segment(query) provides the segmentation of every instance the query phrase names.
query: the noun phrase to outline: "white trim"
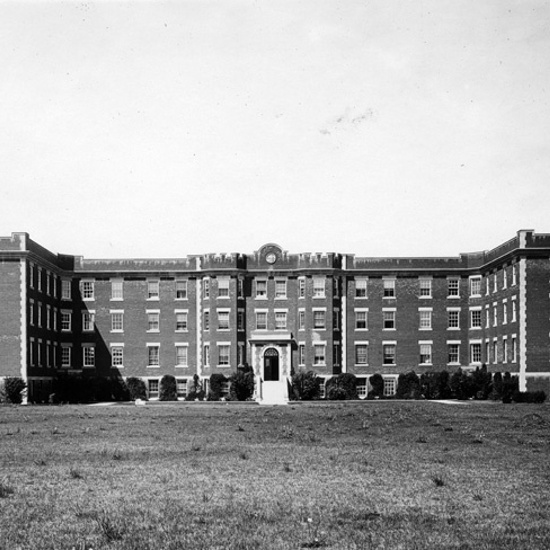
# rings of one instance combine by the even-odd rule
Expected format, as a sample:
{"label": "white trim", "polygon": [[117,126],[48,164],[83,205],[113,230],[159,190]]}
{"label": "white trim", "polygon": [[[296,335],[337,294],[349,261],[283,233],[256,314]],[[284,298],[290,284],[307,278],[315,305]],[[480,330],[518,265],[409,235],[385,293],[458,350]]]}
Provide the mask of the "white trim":
{"label": "white trim", "polygon": [[526,383],[527,361],[526,351],[527,345],[527,323],[526,318],[527,314],[526,307],[526,286],[527,282],[526,259],[522,258],[519,262],[519,306],[518,310],[519,332],[520,336],[518,341],[516,341],[516,346],[518,346],[519,372],[519,391],[526,391]]}

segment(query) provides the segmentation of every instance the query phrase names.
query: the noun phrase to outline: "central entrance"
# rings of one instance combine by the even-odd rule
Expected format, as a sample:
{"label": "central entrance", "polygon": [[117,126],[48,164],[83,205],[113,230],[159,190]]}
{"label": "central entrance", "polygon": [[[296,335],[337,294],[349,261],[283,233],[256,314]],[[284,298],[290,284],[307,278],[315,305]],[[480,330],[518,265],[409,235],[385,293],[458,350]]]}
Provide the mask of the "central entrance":
{"label": "central entrance", "polygon": [[268,348],[264,354],[264,381],[279,381],[279,352],[274,348]]}

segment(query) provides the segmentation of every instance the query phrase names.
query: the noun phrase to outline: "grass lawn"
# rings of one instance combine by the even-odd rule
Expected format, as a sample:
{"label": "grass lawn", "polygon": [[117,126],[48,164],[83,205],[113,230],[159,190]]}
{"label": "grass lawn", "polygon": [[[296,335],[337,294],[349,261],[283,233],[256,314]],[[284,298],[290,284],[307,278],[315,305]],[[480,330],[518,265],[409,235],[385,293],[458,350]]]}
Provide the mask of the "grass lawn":
{"label": "grass lawn", "polygon": [[382,549],[549,549],[550,541],[550,405],[483,403],[383,402],[300,404],[280,408],[227,404],[211,405],[193,404],[132,406],[0,407],[0,549],[76,549],[297,549],[301,548]]}

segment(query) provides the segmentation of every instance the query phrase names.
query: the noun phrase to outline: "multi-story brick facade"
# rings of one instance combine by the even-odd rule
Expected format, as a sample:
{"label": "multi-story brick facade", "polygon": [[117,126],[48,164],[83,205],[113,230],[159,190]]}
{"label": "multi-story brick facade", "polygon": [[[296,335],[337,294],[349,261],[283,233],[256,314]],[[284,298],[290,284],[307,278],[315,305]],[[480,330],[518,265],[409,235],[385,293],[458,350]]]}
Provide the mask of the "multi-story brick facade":
{"label": "multi-story brick facade", "polygon": [[445,258],[362,258],[347,254],[289,253],[271,243],[252,254],[215,254],[173,259],[130,259],[90,260],[79,257],[53,254],[33,241],[24,232],[0,239],[0,376],[22,376],[28,383],[30,400],[45,400],[57,373],[102,376],[136,376],[146,379],[152,398],[158,393],[158,382],[165,373],[175,375],[181,394],[194,373],[207,380],[213,373],[229,374],[246,362],[254,368],[258,399],[285,399],[289,375],[301,369],[312,370],[325,379],[344,371],[357,375],[361,393],[366,393],[368,376],[378,372],[385,377],[387,393],[394,391],[398,374],[412,370],[418,373],[488,365],[488,370],[518,374],[521,389],[550,388],[550,236],[523,229],[514,238],[493,250]]}

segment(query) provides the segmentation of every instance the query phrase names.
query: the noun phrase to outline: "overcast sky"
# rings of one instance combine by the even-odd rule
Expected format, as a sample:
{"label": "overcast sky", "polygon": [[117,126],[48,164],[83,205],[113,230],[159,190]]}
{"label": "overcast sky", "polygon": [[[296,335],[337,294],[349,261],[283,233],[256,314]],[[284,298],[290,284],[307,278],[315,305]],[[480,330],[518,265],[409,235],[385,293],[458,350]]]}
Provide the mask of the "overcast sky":
{"label": "overcast sky", "polygon": [[275,242],[291,252],[335,251],[367,256],[445,256],[495,247],[524,227],[550,233],[550,2],[529,0],[321,0],[301,1],[200,0],[171,2],[0,2],[0,236],[21,230],[52,251],[92,257],[175,257],[207,252],[252,252],[267,242]]}

